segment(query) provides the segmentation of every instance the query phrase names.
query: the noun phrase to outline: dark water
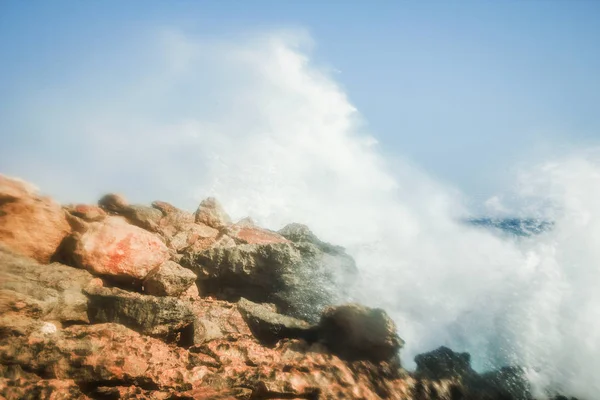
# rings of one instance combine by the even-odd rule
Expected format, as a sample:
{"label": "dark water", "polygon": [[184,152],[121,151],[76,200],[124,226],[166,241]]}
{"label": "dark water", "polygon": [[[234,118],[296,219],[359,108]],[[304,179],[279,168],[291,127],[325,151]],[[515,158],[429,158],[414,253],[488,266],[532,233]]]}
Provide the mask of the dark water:
{"label": "dark water", "polygon": [[485,217],[481,218],[472,218],[465,221],[468,224],[475,226],[493,230],[506,234],[522,237],[528,237],[540,234],[548,231],[552,229],[554,225],[552,221],[530,218],[490,218]]}

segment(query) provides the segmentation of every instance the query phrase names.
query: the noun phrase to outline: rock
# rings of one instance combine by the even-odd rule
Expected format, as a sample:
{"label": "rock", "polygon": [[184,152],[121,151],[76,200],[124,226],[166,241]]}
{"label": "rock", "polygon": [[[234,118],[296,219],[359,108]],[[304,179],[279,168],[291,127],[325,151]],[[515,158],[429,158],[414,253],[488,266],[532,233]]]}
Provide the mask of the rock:
{"label": "rock", "polygon": [[188,296],[189,306],[195,315],[194,328],[194,344],[198,345],[214,339],[225,337],[233,337],[241,335],[252,335],[247,324],[236,305],[228,302],[206,298],[199,298],[189,299]]}
{"label": "rock", "polygon": [[178,264],[172,261],[168,261],[150,272],[145,279],[143,283],[144,293],[155,296],[171,296],[178,297],[193,285],[196,279],[196,275],[190,270],[182,267]]}
{"label": "rock", "polygon": [[205,224],[216,229],[221,229],[231,224],[231,220],[222,207],[214,197],[209,197],[201,202],[195,214],[195,222]]}
{"label": "rock", "polygon": [[98,205],[105,210],[110,213],[119,213],[126,209],[128,205],[127,200],[123,196],[116,194],[107,194],[98,201]]}
{"label": "rock", "polygon": [[237,304],[238,309],[249,327],[253,335],[261,342],[267,345],[273,345],[282,339],[291,338],[303,339],[309,342],[315,342],[317,337],[315,327],[302,320],[279,314],[273,311],[271,307],[260,304],[254,303],[242,297]]}
{"label": "rock", "polygon": [[287,225],[278,232],[283,237],[297,244],[309,244],[313,245],[326,255],[339,258],[343,263],[348,264],[346,268],[350,271],[356,271],[356,267],[354,261],[350,256],[346,254],[343,247],[330,244],[321,240],[305,225],[296,223],[292,223]]}
{"label": "rock", "polygon": [[167,239],[170,247],[177,252],[181,252],[185,250],[192,251],[201,251],[212,247],[216,245],[220,238],[220,231],[203,224],[192,223],[183,227],[173,236]]}
{"label": "rock", "polygon": [[131,224],[151,232],[159,232],[160,230],[159,225],[164,216],[161,211],[152,207],[140,205],[130,205],[121,209],[117,214],[124,216],[130,224]]}
{"label": "rock", "polygon": [[73,253],[73,259],[77,266],[84,268],[95,274],[125,278],[144,279],[150,271],[159,266],[169,259],[169,252],[163,242],[156,236],[138,227],[132,226],[119,217],[109,217],[102,222],[90,223],[87,231],[76,237]]}
{"label": "rock", "polygon": [[396,367],[385,363],[377,364],[366,362],[357,362],[350,364],[335,356],[328,354],[317,344],[310,345],[300,340],[283,340],[275,348],[264,347],[250,337],[240,337],[236,340],[219,339],[208,342],[201,349],[207,354],[211,354],[220,365],[219,376],[230,387],[243,387],[251,390],[251,398],[264,399],[270,398],[277,399],[291,398],[304,399],[364,399],[375,400],[384,398],[395,399],[408,399],[415,384],[412,379],[401,379],[400,370]]}
{"label": "rock", "polygon": [[72,379],[81,387],[89,390],[101,386],[137,386],[147,390],[176,392],[180,390],[186,391],[202,385],[203,377],[209,373],[209,369],[195,361],[198,358],[181,348],[172,347],[156,339],[143,336],[121,325],[109,323],[94,325],[75,325],[64,329],[51,336],[44,336],[34,333],[26,337],[0,337],[0,363],[4,365],[17,365],[46,379]]}
{"label": "rock", "polygon": [[101,221],[106,218],[107,214],[103,209],[98,206],[92,205],[80,204],[76,204],[78,205],[66,206],[64,207],[67,212],[72,215],[82,219],[88,222],[96,222]]}
{"label": "rock", "polygon": [[92,323],[103,323],[108,322],[121,324],[143,334],[171,341],[176,340],[178,335],[192,336],[191,326],[194,321],[194,314],[187,304],[178,299],[170,297],[157,297],[128,292],[117,288],[93,288],[85,292],[89,298],[89,318]]}
{"label": "rock", "polygon": [[54,321],[61,323],[89,323],[87,312],[87,297],[82,293],[82,289],[102,284],[86,271],[59,264],[41,265],[33,260],[9,251],[0,245],[0,332],[7,334],[24,334],[33,328],[34,319]]}
{"label": "rock", "polygon": [[435,380],[455,378],[463,378],[472,376],[476,373],[471,369],[469,353],[457,353],[446,347],[442,346],[435,350],[427,353],[420,354],[415,357],[415,363],[417,364],[416,375],[422,377]]}
{"label": "rock", "polygon": [[488,397],[501,399],[524,400],[528,400],[532,399],[531,386],[527,378],[523,369],[518,367],[505,367],[498,370],[486,373],[477,378],[470,377],[469,387],[477,388],[479,392],[484,392]]}
{"label": "rock", "polygon": [[233,247],[215,247],[199,252],[187,251],[179,263],[197,273],[199,289],[203,295],[211,295],[234,302],[243,297],[258,303],[274,303],[283,314],[313,322],[319,321],[320,313],[325,306],[343,301],[345,295],[343,289],[349,286],[348,282],[355,272],[354,262],[349,256],[327,254],[311,243],[272,243],[268,244],[240,245]]}
{"label": "rock", "polygon": [[347,304],[326,309],[323,314],[319,323],[319,338],[323,344],[335,354],[346,360],[368,360],[373,362],[392,361],[398,358],[398,353],[404,342],[397,334],[395,324],[383,310],[370,308],[356,304]]}
{"label": "rock", "polygon": [[287,243],[290,241],[276,232],[253,226],[237,225],[233,225],[228,233],[237,243],[244,244],[258,244],[281,243]]}
{"label": "rock", "polygon": [[0,243],[3,243],[12,250],[43,263],[48,263],[64,238],[69,234],[71,229],[61,206],[49,198],[38,196],[32,186],[19,180],[13,179],[0,175]]}

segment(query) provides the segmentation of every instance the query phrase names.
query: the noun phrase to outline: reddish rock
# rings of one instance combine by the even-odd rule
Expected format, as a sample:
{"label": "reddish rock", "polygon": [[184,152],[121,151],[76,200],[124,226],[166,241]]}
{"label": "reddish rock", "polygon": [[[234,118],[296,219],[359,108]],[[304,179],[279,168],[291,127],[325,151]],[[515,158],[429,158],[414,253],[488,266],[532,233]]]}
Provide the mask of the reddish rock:
{"label": "reddish rock", "polygon": [[49,198],[38,196],[32,186],[19,180],[13,179],[0,175],[0,241],[13,250],[43,263],[48,263],[64,238],[70,233],[71,229],[61,206]]}
{"label": "reddish rock", "polygon": [[167,261],[169,257],[168,249],[158,237],[140,228],[129,224],[120,217],[109,217],[103,222],[90,223],[87,231],[77,237],[73,254],[73,258],[77,265],[95,274],[142,279],[146,277],[150,271]]}
{"label": "reddish rock", "polygon": [[235,339],[220,339],[209,341],[198,350],[211,354],[220,365],[219,374],[229,387],[243,387],[251,389],[253,398],[365,399],[379,399],[383,398],[410,399],[411,390],[416,381],[409,379],[403,379],[402,373],[396,366],[384,363],[376,364],[365,362],[349,363],[327,353],[319,344],[309,345],[300,340],[281,341],[275,348],[264,347],[251,338],[242,336]]}
{"label": "reddish rock", "polygon": [[213,197],[209,197],[201,202],[195,214],[195,222],[202,223],[217,229],[221,229],[231,224],[231,220],[218,201]]}
{"label": "reddish rock", "polygon": [[187,390],[201,386],[202,379],[210,372],[209,368],[194,360],[198,358],[181,348],[171,347],[159,340],[141,335],[121,325],[108,323],[95,325],[77,325],[46,335],[36,331],[27,337],[18,336],[4,337],[0,338],[0,360],[4,364],[21,366],[28,370],[36,371],[48,379],[73,379],[81,385],[98,386],[103,383],[108,382],[125,386],[131,385],[151,387],[155,390]]}

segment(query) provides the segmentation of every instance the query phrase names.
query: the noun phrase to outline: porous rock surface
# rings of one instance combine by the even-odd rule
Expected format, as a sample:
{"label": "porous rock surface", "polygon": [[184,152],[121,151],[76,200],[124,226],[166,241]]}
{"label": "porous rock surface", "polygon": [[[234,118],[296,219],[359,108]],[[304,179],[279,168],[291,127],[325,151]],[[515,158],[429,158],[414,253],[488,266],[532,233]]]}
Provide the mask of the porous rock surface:
{"label": "porous rock surface", "polygon": [[38,196],[30,184],[0,176],[0,399],[332,399],[481,400],[532,399],[523,371],[514,366],[480,375],[471,369],[469,355],[442,348],[416,357],[417,371],[411,373],[401,368],[398,355],[403,343],[386,311],[345,303],[343,290],[356,278],[357,270],[351,257],[340,247],[321,241],[304,225],[292,224],[275,233],[246,220],[234,224],[214,198],[203,201],[194,215],[159,200],[150,206],[130,205],[122,195],[105,195],[97,205],[58,205],[50,199]]}

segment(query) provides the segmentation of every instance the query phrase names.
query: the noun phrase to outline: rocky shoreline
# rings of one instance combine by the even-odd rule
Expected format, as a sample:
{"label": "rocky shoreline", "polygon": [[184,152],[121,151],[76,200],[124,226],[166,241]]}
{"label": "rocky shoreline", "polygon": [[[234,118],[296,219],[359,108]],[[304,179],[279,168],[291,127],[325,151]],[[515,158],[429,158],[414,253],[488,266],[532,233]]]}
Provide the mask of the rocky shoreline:
{"label": "rocky shoreline", "polygon": [[257,226],[248,218],[234,224],[214,198],[205,199],[193,214],[157,200],[150,206],[128,204],[121,195],[105,195],[96,205],[61,205],[41,195],[28,183],[0,175],[0,399],[449,399],[533,399],[520,368],[507,368],[480,375],[470,368],[470,356],[443,347],[416,357],[417,371],[404,371],[398,355],[403,343],[394,324],[384,311],[346,302],[345,289],[359,274],[352,258],[342,248],[321,241],[305,226],[293,223],[276,232]]}

